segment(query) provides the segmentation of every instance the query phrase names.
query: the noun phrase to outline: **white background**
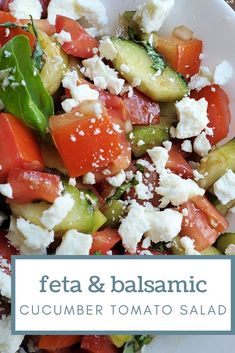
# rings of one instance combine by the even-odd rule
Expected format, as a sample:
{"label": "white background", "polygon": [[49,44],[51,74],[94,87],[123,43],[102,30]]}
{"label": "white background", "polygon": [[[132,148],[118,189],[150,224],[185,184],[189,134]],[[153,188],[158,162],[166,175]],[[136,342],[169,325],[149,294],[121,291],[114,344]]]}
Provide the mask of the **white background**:
{"label": "white background", "polygon": [[[94,260],[88,259],[72,259],[64,260],[57,258],[51,260],[47,259],[39,260],[20,259],[16,261],[16,331],[100,331],[174,331],[230,331],[230,304],[231,300],[230,265],[230,259],[217,260],[213,259],[151,259],[104,259],[98,258]],[[110,277],[114,275],[122,280],[135,280],[138,275],[142,275],[145,280],[188,280],[191,275],[198,280],[205,280],[209,284],[207,293],[110,293]],[[110,304],[140,305],[144,306],[149,305],[170,305],[175,309],[183,304],[189,307],[203,305],[206,310],[211,305],[225,305],[228,309],[226,314],[221,316],[207,315],[180,316],[177,309],[170,315],[123,316],[118,314],[114,317],[109,309]],[[19,313],[19,307],[24,304],[31,305],[82,304],[103,305],[104,309],[102,316],[60,316],[54,315],[48,316],[42,315],[38,316],[30,315],[24,316]],[[69,280],[79,280],[82,285],[83,293],[50,293],[40,293],[40,280],[43,275],[48,275],[51,280],[62,280],[66,275]],[[106,293],[90,293],[87,289],[89,284],[89,278],[97,274],[106,285]]]}

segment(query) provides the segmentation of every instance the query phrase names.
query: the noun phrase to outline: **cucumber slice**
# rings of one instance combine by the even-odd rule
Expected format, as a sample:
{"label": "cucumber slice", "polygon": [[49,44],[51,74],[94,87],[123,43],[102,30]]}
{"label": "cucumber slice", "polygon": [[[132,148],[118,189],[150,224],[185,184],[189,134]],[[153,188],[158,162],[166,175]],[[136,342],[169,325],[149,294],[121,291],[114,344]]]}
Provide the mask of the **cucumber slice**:
{"label": "cucumber slice", "polygon": [[216,246],[218,250],[222,253],[225,253],[225,251],[230,244],[231,244],[235,245],[235,233],[223,233],[218,239],[216,243]]}
{"label": "cucumber slice", "polygon": [[201,161],[198,170],[204,177],[198,181],[199,186],[207,190],[222,176],[226,173],[227,169],[230,169],[235,172],[235,138],[234,138],[222,146],[212,151],[205,157]]}
{"label": "cucumber slice", "polygon": [[115,346],[119,348],[121,347],[127,342],[131,341],[131,340],[135,337],[131,335],[110,335],[109,337],[111,341]]}
{"label": "cucumber slice", "polygon": [[101,211],[106,218],[107,220],[105,224],[104,223],[104,227],[116,227],[118,226],[120,222],[120,218],[125,214],[125,210],[126,208],[121,200],[109,200],[101,209]]}
{"label": "cucumber slice", "polygon": [[201,252],[201,255],[209,255],[207,256],[214,255],[222,255],[222,253],[215,247],[213,246],[211,246]]}
{"label": "cucumber slice", "polygon": [[[131,147],[133,155],[137,158],[142,156],[146,153],[147,149],[151,149],[155,146],[159,146],[160,145],[169,138],[169,133],[167,128],[160,127],[159,125],[154,126],[156,125],[149,126],[149,125],[142,126],[138,125],[140,126],[134,126],[133,131],[128,135],[128,139],[131,144]],[[143,141],[144,143],[145,144],[140,144],[139,141]]]}
{"label": "cucumber slice", "polygon": [[[188,89],[187,84],[183,78],[176,72],[168,67],[158,76],[152,66],[154,63],[147,53],[145,49],[136,43],[126,40],[113,37],[112,40],[114,46],[117,51],[117,57],[113,60],[113,64],[116,70],[131,84],[134,78],[138,78],[141,79],[141,84],[137,88],[142,92],[155,101],[164,102],[179,100],[186,94],[188,93]],[[122,72],[121,68],[122,64],[126,64],[129,68],[129,72]]]}

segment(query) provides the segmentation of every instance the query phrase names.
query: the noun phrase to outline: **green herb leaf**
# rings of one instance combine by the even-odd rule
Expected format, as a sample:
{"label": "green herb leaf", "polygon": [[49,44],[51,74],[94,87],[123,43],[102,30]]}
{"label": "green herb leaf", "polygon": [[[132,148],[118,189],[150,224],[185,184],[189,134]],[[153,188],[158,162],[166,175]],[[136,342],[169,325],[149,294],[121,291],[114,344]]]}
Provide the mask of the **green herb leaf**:
{"label": "green herb leaf", "polygon": [[[15,37],[4,45],[0,50],[0,96],[5,106],[7,111],[15,115],[27,125],[44,135],[48,126],[48,119],[54,112],[53,100],[45,89],[40,77],[37,73],[35,75],[35,69],[31,55],[31,50],[28,39],[25,35],[20,35]],[[6,57],[4,53],[6,50],[11,54]]]}
{"label": "green herb leaf", "polygon": [[135,163],[135,166],[139,172],[140,171],[143,175],[145,171],[144,166],[138,163]]}
{"label": "green herb leaf", "polygon": [[141,41],[136,38],[136,34],[134,29],[129,26],[128,29],[128,34],[130,39],[137,44],[142,45],[146,50],[148,54],[153,61],[153,63],[152,68],[156,71],[164,71],[166,67],[166,63],[164,58],[158,53],[156,51],[147,41]]}
{"label": "green herb leaf", "polygon": [[42,47],[38,38],[38,33],[33,20],[32,16],[30,16],[32,29],[33,33],[35,36],[37,40],[37,41],[33,56],[35,66],[39,71],[39,73],[44,65],[44,59],[43,61],[44,53]]}
{"label": "green herb leaf", "polygon": [[125,344],[123,353],[135,353],[139,351],[144,346],[148,344],[153,340],[154,336],[148,335],[136,335],[134,340],[130,341]]}
{"label": "green herb leaf", "polygon": [[167,250],[166,243],[162,241],[161,241],[157,243],[152,245],[151,248],[151,250],[157,251],[161,253],[165,253]]}
{"label": "green herb leaf", "polygon": [[94,254],[96,256],[101,256],[103,254],[99,251],[95,251]]}
{"label": "green herb leaf", "polygon": [[135,350],[135,346],[133,341],[129,342],[127,342],[124,347],[123,353],[133,353],[137,352]]}
{"label": "green herb leaf", "polygon": [[132,180],[128,182],[123,184],[118,188],[117,189],[114,195],[108,198],[107,201],[112,200],[116,200],[120,199],[120,198],[126,190],[127,191],[131,186],[135,186],[139,183],[138,182],[134,177]]}
{"label": "green herb leaf", "polygon": [[30,31],[29,30],[27,25],[19,25],[13,22],[4,22],[6,23],[1,23],[0,26],[1,27],[12,29],[13,28],[20,28],[26,31]]}

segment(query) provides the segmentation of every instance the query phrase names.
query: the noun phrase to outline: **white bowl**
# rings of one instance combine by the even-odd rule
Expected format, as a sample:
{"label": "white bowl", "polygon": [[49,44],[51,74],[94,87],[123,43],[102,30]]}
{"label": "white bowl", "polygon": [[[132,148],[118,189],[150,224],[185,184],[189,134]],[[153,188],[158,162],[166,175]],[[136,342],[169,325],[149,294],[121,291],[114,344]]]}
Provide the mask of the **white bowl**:
{"label": "white bowl", "polygon": [[[235,12],[226,4],[224,0],[176,0],[174,9],[161,30],[161,34],[170,34],[173,28],[179,25],[184,24],[193,30],[195,37],[201,38],[204,44],[204,48],[203,52],[205,56],[203,60],[203,64],[213,69],[218,64],[225,59],[229,61],[233,66],[235,71]],[[234,351],[235,341],[235,336],[193,336],[191,335],[187,336],[161,335],[148,347],[146,347],[145,353],[229,353]],[[110,32],[114,31],[118,24],[118,15],[127,10],[133,10],[145,0],[102,0],[107,10],[110,24]],[[224,88],[229,95],[231,105],[230,106],[232,113],[234,117],[231,125],[229,138],[235,137],[235,73],[233,78]],[[235,220],[230,215],[230,231],[235,231]]]}

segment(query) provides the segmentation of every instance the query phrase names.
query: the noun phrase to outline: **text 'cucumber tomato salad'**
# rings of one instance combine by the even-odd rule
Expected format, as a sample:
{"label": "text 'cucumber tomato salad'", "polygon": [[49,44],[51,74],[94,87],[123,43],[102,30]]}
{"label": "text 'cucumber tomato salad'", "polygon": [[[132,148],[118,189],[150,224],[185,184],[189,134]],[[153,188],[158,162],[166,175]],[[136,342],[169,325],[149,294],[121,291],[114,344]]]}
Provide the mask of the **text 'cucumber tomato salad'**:
{"label": "text 'cucumber tomato salad'", "polygon": [[134,353],[151,341],[152,336],[11,336],[10,302],[11,298],[11,254],[96,255],[201,255],[235,255],[235,234],[226,232],[229,225],[225,215],[235,210],[235,139],[216,145],[227,137],[231,118],[228,96],[222,87],[233,77],[233,70],[226,58],[213,69],[200,65],[203,55],[203,40],[194,37],[193,31],[183,25],[173,29],[171,35],[163,37],[158,32],[174,5],[174,0],[151,0],[120,16],[120,25],[115,36],[109,36],[107,29],[108,20],[105,8],[99,0],[9,0],[1,1],[0,24],[0,194],[0,293],[0,353],[26,352],[73,353]]}

